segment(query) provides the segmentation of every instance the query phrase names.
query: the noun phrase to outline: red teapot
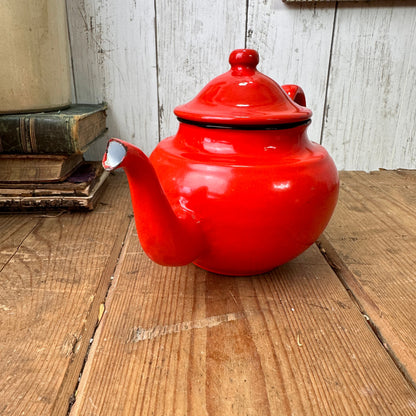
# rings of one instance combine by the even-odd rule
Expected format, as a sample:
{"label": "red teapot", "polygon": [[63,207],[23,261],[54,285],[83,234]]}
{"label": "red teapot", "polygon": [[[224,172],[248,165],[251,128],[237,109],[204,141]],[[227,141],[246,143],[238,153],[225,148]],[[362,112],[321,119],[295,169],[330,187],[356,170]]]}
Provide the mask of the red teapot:
{"label": "red teapot", "polygon": [[161,140],[149,158],[135,146],[118,139],[110,139],[103,160],[103,167],[108,170],[123,168],[128,178],[138,235],[143,249],[152,260],[162,265],[177,266],[192,263],[211,272],[228,275],[251,275],[266,272],[296,257],[314,243],[328,223],[336,205],[339,187],[338,175],[334,162],[323,147],[308,140],[306,130],[311,121],[312,112],[306,107],[305,96],[301,88],[295,85],[279,85],[256,69],[259,59],[256,50],[240,49],[232,52],[229,59],[231,69],[208,83],[194,99],[174,110],[179,122],[177,135]]}

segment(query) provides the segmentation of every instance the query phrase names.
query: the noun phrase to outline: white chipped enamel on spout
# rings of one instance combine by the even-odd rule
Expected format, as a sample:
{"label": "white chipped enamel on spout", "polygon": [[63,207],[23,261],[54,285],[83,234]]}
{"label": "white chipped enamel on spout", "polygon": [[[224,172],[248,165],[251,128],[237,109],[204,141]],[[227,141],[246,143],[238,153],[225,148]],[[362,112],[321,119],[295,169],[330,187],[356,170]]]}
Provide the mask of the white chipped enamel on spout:
{"label": "white chipped enamel on spout", "polygon": [[116,141],[110,141],[108,145],[104,167],[107,170],[112,170],[118,167],[123,160],[127,152],[126,148],[120,143]]}

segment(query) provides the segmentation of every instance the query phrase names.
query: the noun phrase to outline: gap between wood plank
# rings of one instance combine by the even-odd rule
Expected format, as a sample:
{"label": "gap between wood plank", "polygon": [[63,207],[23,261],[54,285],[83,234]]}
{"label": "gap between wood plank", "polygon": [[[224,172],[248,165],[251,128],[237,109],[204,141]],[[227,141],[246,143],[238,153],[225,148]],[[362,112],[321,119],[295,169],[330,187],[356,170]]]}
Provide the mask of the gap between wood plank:
{"label": "gap between wood plank", "polygon": [[[108,278],[109,279],[104,296],[96,296],[100,293],[98,291],[92,303],[84,326],[82,329],[80,337],[89,341],[83,351],[76,351],[76,346],[78,342],[75,343],[73,349],[73,357],[77,353],[83,356],[82,366],[79,372],[76,384],[69,398],[68,408],[66,414],[69,415],[76,400],[76,394],[87,362],[94,338],[102,319],[102,313],[99,306],[104,305],[104,312],[107,298],[110,290],[113,284],[113,279],[115,272],[122,257],[126,239],[129,233],[130,228],[133,222],[133,215],[128,215],[124,223],[120,228],[126,230],[124,234],[115,241],[107,264],[97,285],[101,287],[101,281]],[[60,402],[66,400],[65,395],[64,388],[66,384],[66,379],[70,379],[70,369],[68,369],[57,396],[52,413],[53,415],[56,407]],[[95,322],[88,323],[88,317],[96,317]]]}
{"label": "gap between wood plank", "polygon": [[327,106],[329,86],[331,71],[332,58],[335,35],[336,26],[337,18],[338,2],[336,2],[334,8],[334,14],[332,32],[329,55],[327,73],[325,89],[324,104],[322,116],[322,120],[320,140],[320,144],[322,145],[323,141],[325,124],[325,120],[327,115]]}
{"label": "gap between wood plank", "polygon": [[[122,240],[117,259],[110,275],[111,277],[105,295],[99,304],[105,306],[102,312],[98,309],[97,320],[92,334],[90,340],[79,375],[77,383],[70,398],[69,404],[67,412],[67,416],[70,415],[76,402],[76,395],[87,365],[88,359],[92,350],[93,350],[99,339],[100,330],[105,322],[104,315],[108,308],[106,307],[111,303],[112,295],[111,289],[115,287],[117,282],[119,271],[119,265],[120,267],[125,256],[127,247],[126,240],[131,233],[131,228],[135,226],[134,217],[129,214],[129,222]],[[85,376],[88,377],[88,369]]]}
{"label": "gap between wood plank", "polygon": [[[414,380],[410,376],[406,368],[406,363],[413,363],[413,358],[407,352],[407,345],[395,336],[392,328],[383,318],[383,313],[363,289],[361,285],[340,257],[328,239],[322,234],[316,243],[323,256],[338,278],[365,319],[368,325],[374,333],[401,373],[411,387],[416,390],[416,385]],[[405,359],[399,360],[394,351],[388,344],[386,339],[394,339],[396,344],[395,348],[400,350]],[[386,338],[387,333],[392,336]]]}
{"label": "gap between wood plank", "polygon": [[244,48],[247,48],[248,34],[248,30],[249,12],[249,0],[246,0],[245,11],[245,21],[244,40]]}
{"label": "gap between wood plank", "polygon": [[71,37],[70,25],[69,18],[68,3],[67,1],[65,5],[66,15],[67,30],[69,49],[70,58],[71,72],[71,82],[73,90],[74,102],[78,103],[77,93],[77,89],[75,79],[74,63],[73,56],[73,43]]}
{"label": "gap between wood plank", "polygon": [[160,83],[159,76],[160,78],[159,63],[158,40],[157,7],[156,0],[153,1],[154,15],[154,30],[155,48],[156,66],[155,71],[156,69],[156,90],[157,106],[158,118],[157,116],[158,126],[158,136],[157,138],[159,143],[161,140],[161,121],[162,113],[160,103],[159,87]]}

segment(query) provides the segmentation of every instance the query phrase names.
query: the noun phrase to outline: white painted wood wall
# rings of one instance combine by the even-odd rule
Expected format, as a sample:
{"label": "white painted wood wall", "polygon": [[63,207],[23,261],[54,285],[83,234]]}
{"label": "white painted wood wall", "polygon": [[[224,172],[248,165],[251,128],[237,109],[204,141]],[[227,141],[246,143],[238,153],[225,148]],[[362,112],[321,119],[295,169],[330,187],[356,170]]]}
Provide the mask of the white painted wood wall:
{"label": "white painted wood wall", "polygon": [[[72,56],[75,102],[107,102],[109,106],[108,117],[109,136],[119,137],[136,144],[149,154],[160,139],[175,134],[178,124],[173,113],[174,107],[191,99],[213,77],[228,70],[228,55],[235,48],[247,47],[257,49],[260,54],[259,69],[280,83],[298,83],[306,92],[308,106],[313,110],[313,121],[309,131],[310,138],[323,144],[334,158],[339,169],[374,170],[380,168],[416,168],[416,0],[354,2],[284,3],[280,0],[112,0],[67,0],[68,17]],[[105,143],[97,143],[89,155],[101,159]]]}

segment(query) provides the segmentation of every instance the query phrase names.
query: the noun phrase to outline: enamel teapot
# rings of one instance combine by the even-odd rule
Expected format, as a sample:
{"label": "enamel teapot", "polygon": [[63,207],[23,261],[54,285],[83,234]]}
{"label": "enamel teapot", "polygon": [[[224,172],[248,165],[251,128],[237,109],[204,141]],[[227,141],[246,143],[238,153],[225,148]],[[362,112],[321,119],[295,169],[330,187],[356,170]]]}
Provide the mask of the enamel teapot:
{"label": "enamel teapot", "polygon": [[108,170],[123,168],[128,178],[138,235],[143,249],[152,260],[162,265],[177,266],[192,263],[211,272],[228,275],[251,275],[266,272],[296,257],[314,243],[329,222],[337,201],[339,185],[338,175],[334,162],[323,147],[309,140],[306,132],[312,113],[306,106],[305,96],[301,88],[295,85],[279,85],[256,69],[259,59],[256,50],[240,49],[232,52],[229,59],[231,69],[208,83],[194,99],[174,110],[179,122],[177,135],[161,140],[149,158],[134,145],[118,139],[110,139],[103,160],[103,167]]}

